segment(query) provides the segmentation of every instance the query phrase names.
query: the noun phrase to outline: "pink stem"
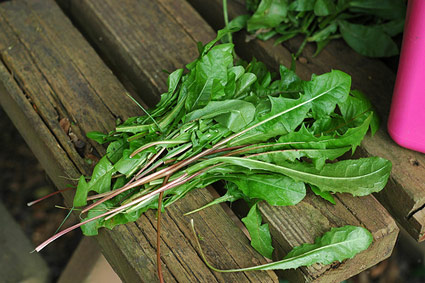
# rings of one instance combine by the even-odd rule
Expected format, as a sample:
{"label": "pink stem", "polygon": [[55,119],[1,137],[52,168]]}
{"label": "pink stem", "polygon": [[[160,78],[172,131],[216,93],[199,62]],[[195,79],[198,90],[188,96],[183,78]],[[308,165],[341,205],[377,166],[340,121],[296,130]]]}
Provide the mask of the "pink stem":
{"label": "pink stem", "polygon": [[27,206],[31,206],[39,202],[52,196],[63,192],[66,191],[73,189],[75,189],[71,187],[67,187],[67,188],[59,190],[56,191],[49,194],[38,199],[31,202],[27,203]]}

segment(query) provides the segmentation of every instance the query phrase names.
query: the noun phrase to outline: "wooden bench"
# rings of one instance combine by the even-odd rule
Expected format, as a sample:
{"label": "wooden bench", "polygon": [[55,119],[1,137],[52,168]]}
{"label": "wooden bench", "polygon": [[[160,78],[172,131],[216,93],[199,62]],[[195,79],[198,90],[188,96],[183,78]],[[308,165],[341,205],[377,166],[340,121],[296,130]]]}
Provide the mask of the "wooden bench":
{"label": "wooden bench", "polygon": [[[367,58],[358,54],[351,49],[341,40],[334,40],[318,56],[312,57],[315,47],[311,44],[306,47],[302,55],[308,63],[297,62],[296,66],[297,74],[304,79],[309,79],[312,73],[323,73],[335,68],[346,72],[352,76],[352,86],[366,93],[378,111],[381,118],[381,128],[373,138],[368,136],[364,139],[361,149],[357,152],[358,156],[380,156],[392,161],[393,167],[389,183],[384,190],[377,194],[376,197],[407,232],[418,241],[425,235],[425,155],[400,147],[392,141],[387,132],[386,125],[390,107],[392,92],[395,80],[395,73],[381,61]],[[252,55],[272,66],[279,64],[288,66],[292,63],[289,54],[297,51],[301,38],[296,38],[288,41],[281,45],[274,45],[273,39],[266,42],[256,40],[246,43],[243,34],[237,38],[237,45],[240,55],[249,59]],[[218,29],[224,26],[223,18],[214,16],[222,11],[221,0],[208,1],[208,5],[200,0],[188,0],[198,11],[214,28]],[[233,18],[239,15],[247,13],[245,9],[243,0],[229,0],[229,17]]]}
{"label": "wooden bench", "polygon": [[[125,94],[124,88],[53,1],[41,1],[23,1],[2,3],[0,11],[0,44],[1,56],[0,75],[2,83],[1,103],[58,188],[64,188],[70,181],[60,177],[65,176],[73,178],[90,173],[90,167],[80,155],[70,137],[58,124],[64,117],[70,120],[73,134],[89,146],[89,142],[84,137],[86,132],[93,130],[109,131],[115,127],[115,118],[125,119],[132,115],[139,115],[139,109]],[[203,263],[194,247],[194,240],[189,227],[189,218],[181,216],[185,212],[213,200],[212,196],[205,190],[199,190],[168,210],[163,222],[163,251],[164,277],[167,282],[223,282],[236,281],[249,282],[276,281],[275,275],[270,272],[227,274],[214,273]],[[124,281],[133,282],[156,282],[155,243],[156,236],[155,223],[155,214],[152,212],[145,215],[136,223],[120,226],[112,231],[102,230],[98,238],[106,257]],[[218,205],[211,211],[193,216],[202,235],[216,235],[205,243],[210,256],[220,259],[221,268],[237,265],[241,267],[265,262],[250,246],[248,240]],[[93,148],[102,153],[103,148],[93,144]]]}
{"label": "wooden bench", "polygon": [[[125,94],[126,90],[137,94],[150,106],[166,88],[166,76],[161,70],[173,70],[191,61],[197,56],[196,41],[205,42],[214,37],[214,32],[189,4],[184,0],[136,1],[60,1],[61,5],[93,45],[89,44],[53,1],[14,1],[0,4],[0,102],[58,188],[64,188],[70,181],[60,176],[76,178],[81,174],[90,174],[91,166],[86,162],[91,149],[103,154],[104,148],[88,141],[84,134],[91,130],[106,131],[113,129],[117,118],[123,119],[141,113]],[[368,250],[338,265],[326,266],[316,265],[283,273],[284,277],[296,282],[308,281],[337,282],[348,278],[388,257],[391,253],[399,230],[386,211],[372,196],[354,198],[347,195],[337,195],[337,205],[330,205],[310,193],[303,202],[293,207],[272,207],[262,204],[261,209],[270,225],[275,242],[276,258],[280,258],[293,247],[305,242],[310,242],[332,227],[348,224],[365,226],[374,234],[374,243]],[[208,202],[214,197],[206,190],[197,190],[165,211],[162,238],[163,243],[162,260],[164,264],[165,281],[193,282],[278,281],[273,272],[255,272],[223,274],[213,272],[206,267],[198,255],[189,226],[189,219],[182,214]],[[118,226],[113,231],[101,230],[97,238],[106,257],[123,281],[136,282],[149,282],[157,280],[155,261],[155,215],[151,211],[134,223]],[[251,247],[243,233],[218,205],[192,216],[201,234],[209,238],[202,243],[211,261],[223,268],[249,266],[265,261]],[[66,118],[71,121],[72,136],[62,129],[59,122]],[[114,73],[106,66],[102,59],[106,61]],[[94,46],[102,58],[93,50]]]}

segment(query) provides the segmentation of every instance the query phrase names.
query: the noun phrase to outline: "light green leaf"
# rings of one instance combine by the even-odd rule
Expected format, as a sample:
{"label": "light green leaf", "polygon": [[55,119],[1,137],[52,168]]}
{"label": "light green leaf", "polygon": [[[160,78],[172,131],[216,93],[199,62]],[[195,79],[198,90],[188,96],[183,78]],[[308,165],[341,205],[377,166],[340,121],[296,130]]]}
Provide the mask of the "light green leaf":
{"label": "light green leaf", "polygon": [[167,80],[168,90],[169,93],[174,93],[179,83],[183,73],[183,69],[177,69],[169,75]]}
{"label": "light green leaf", "polygon": [[186,121],[191,121],[197,119],[204,119],[213,118],[222,125],[230,129],[231,131],[236,132],[243,128],[253,120],[255,112],[255,108],[254,105],[248,102],[240,100],[226,100],[224,101],[213,101],[209,102],[206,106],[202,108],[189,113],[186,116]]}
{"label": "light green leaf", "polygon": [[87,196],[88,192],[93,191],[100,193],[108,192],[111,188],[111,182],[112,174],[116,172],[115,168],[113,166],[106,156],[103,156],[96,165],[93,171],[90,181],[87,183],[84,176],[81,176],[78,184],[76,194],[74,198],[74,206],[79,207],[87,204]]}
{"label": "light green leaf", "polygon": [[87,198],[88,192],[89,192],[87,183],[84,176],[82,175],[79,180],[75,196],[74,197],[73,203],[74,207],[76,207],[85,206],[87,203]]}
{"label": "light green leaf", "polygon": [[315,195],[319,196],[324,199],[335,205],[336,204],[335,200],[333,196],[330,192],[324,191],[326,192],[322,192],[320,189],[313,185],[310,185],[311,190],[312,190]]}
{"label": "light green leaf", "polygon": [[220,84],[224,87],[227,82],[227,69],[233,62],[233,44],[221,44],[211,48],[211,50],[197,61],[196,64],[194,76],[196,83],[191,84],[188,90],[188,95],[185,102],[185,108],[189,111],[205,106],[211,99],[214,94],[213,84]]}
{"label": "light green leaf", "polygon": [[92,132],[88,132],[86,135],[89,139],[93,140],[100,144],[106,143],[107,142],[106,137],[107,139],[108,135],[100,132],[94,131],[90,131]]}
{"label": "light green leaf", "polygon": [[250,235],[251,239],[251,246],[261,254],[266,257],[272,259],[273,248],[271,244],[271,237],[269,229],[268,224],[261,224],[262,218],[256,204],[251,207],[251,208],[248,214],[245,218],[242,218],[242,221],[245,225]]}
{"label": "light green leaf", "polygon": [[134,157],[130,158],[130,156],[133,151],[132,149],[127,149],[123,151],[123,155],[119,161],[114,165],[115,170],[127,176],[128,177],[136,171],[142,163],[146,161],[147,153],[148,152],[142,152],[138,154],[137,153]]}
{"label": "light green leaf", "polygon": [[256,270],[278,270],[294,269],[303,266],[309,266],[316,263],[320,263],[326,265],[337,261],[342,262],[343,260],[352,258],[357,254],[365,250],[369,247],[373,240],[372,234],[366,228],[347,225],[339,228],[333,228],[322,236],[317,238],[314,244],[306,244],[293,248],[283,260],[274,262],[252,267],[236,269],[221,270],[214,267],[206,261],[205,256],[201,253],[204,260],[211,269],[218,272],[236,272]]}

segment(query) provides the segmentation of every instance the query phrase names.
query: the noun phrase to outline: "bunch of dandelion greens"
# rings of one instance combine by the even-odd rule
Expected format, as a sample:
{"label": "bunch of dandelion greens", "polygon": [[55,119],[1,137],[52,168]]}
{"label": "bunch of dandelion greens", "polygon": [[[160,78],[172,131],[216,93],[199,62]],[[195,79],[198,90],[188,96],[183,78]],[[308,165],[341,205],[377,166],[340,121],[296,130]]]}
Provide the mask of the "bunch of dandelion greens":
{"label": "bunch of dandelion greens", "polygon": [[[308,187],[322,197],[332,202],[332,193],[338,192],[361,196],[380,191],[385,186],[391,170],[391,162],[378,157],[334,161],[346,152],[355,150],[369,129],[374,133],[378,126],[378,119],[370,103],[362,93],[351,89],[351,76],[336,70],[314,77],[309,81],[303,81],[290,69],[280,65],[278,78],[268,71],[264,64],[256,61],[234,63],[233,44],[215,44],[224,36],[241,28],[246,18],[237,18],[219,32],[215,40],[205,45],[199,45],[200,57],[186,66],[186,70],[178,69],[169,75],[167,92],[163,94],[159,103],[144,116],[130,118],[108,134],[93,132],[87,136],[102,144],[109,144],[106,153],[97,164],[88,182],[83,175],[79,180],[73,207],[83,207],[82,212],[86,217],[79,223],[56,234],[35,249],[39,251],[54,240],[80,226],[85,235],[96,235],[101,227],[112,228],[117,225],[137,220],[146,210],[167,207],[183,197],[192,190],[204,187],[221,180],[226,182],[227,193],[210,204],[243,199],[252,207],[243,220],[250,234],[253,248],[270,259],[273,249],[268,225],[263,223],[257,204],[261,201],[280,206],[295,205],[304,198]],[[362,227],[347,226],[333,229],[311,244],[305,244],[292,250],[284,260],[251,269],[279,269],[344,260],[367,248],[372,241],[371,233]]]}
{"label": "bunch of dandelion greens", "polygon": [[253,36],[263,40],[267,40],[277,35],[276,44],[286,41],[298,35],[302,35],[304,39],[296,53],[296,57],[300,55],[307,42],[313,42],[317,44],[316,55],[333,39],[341,38],[354,50],[360,54],[370,57],[387,57],[397,55],[399,51],[396,43],[392,38],[403,32],[406,9],[406,1],[400,0],[294,0],[290,1],[278,0],[246,0],[247,10],[251,13],[246,23],[246,29]]}

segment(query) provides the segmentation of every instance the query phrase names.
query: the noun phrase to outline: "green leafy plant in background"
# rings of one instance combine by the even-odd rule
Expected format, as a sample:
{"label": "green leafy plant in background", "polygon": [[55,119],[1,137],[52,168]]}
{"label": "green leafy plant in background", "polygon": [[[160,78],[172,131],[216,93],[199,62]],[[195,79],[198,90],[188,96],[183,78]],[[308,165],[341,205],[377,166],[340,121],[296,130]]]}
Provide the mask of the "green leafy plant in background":
{"label": "green leafy plant in background", "polygon": [[[263,224],[257,204],[262,201],[281,206],[294,205],[303,200],[309,187],[325,199],[334,202],[332,194],[340,192],[363,196],[383,189],[390,174],[391,164],[388,160],[376,157],[335,161],[343,154],[354,151],[370,128],[373,134],[378,128],[378,118],[371,105],[364,95],[351,89],[351,77],[343,72],[334,70],[328,73],[312,77],[310,81],[302,81],[291,69],[281,66],[277,75],[269,72],[263,63],[256,61],[234,63],[233,44],[215,44],[223,37],[242,28],[246,21],[246,16],[234,20],[223,30],[219,31],[216,39],[205,45],[199,45],[199,57],[182,69],[172,72],[168,79],[168,91],[162,95],[160,102],[144,116],[130,118],[108,134],[96,132],[89,133],[88,137],[102,144],[108,144],[106,155],[101,158],[89,179],[81,175],[74,200],[75,208],[84,206],[81,213],[86,216],[81,222],[60,232],[37,247],[37,252],[57,238],[80,226],[85,235],[96,235],[101,227],[112,228],[117,225],[137,220],[146,210],[168,207],[192,190],[204,187],[221,180],[226,182],[227,193],[206,206],[243,199],[252,207],[243,220],[251,236],[253,247],[266,257],[271,257],[273,250],[268,224]],[[364,228],[348,226],[331,230],[315,243],[295,248],[283,261],[260,267],[264,269],[292,268],[317,262],[328,263],[349,258],[368,247],[372,237]]]}
{"label": "green leafy plant in background", "polygon": [[276,44],[280,43],[302,34],[305,38],[295,56],[300,55],[307,41],[317,43],[316,55],[333,39],[342,37],[347,44],[357,52],[365,56],[374,57],[387,57],[397,55],[399,51],[397,45],[392,38],[403,31],[406,4],[404,0],[246,0],[247,9],[252,13],[247,21],[246,26],[247,31],[254,34],[258,38],[265,40],[277,35]]}

